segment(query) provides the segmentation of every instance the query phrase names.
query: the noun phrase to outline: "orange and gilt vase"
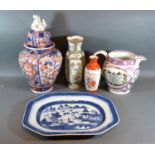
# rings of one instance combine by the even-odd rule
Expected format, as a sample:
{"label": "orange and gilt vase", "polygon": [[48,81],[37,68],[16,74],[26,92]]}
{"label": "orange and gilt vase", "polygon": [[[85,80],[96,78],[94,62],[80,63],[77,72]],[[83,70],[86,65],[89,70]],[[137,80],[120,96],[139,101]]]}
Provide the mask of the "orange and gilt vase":
{"label": "orange and gilt vase", "polygon": [[89,57],[90,61],[89,62],[85,68],[85,84],[86,90],[92,92],[96,92],[98,88],[100,80],[101,74],[101,68],[97,61],[98,59],[98,57],[93,55]]}

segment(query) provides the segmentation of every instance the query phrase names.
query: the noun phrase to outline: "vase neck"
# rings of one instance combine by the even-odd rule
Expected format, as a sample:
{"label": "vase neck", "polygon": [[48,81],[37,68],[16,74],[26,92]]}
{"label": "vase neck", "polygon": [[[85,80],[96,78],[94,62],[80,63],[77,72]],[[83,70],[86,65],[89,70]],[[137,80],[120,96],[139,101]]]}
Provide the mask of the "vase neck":
{"label": "vase neck", "polygon": [[98,61],[98,57],[96,56],[90,56],[89,58],[89,62],[87,66],[88,69],[92,69],[95,70],[100,68],[100,66],[97,61]]}
{"label": "vase neck", "polygon": [[77,52],[81,51],[82,44],[83,40],[83,37],[79,36],[70,36],[68,37],[67,38],[69,47],[69,51],[73,52]]}
{"label": "vase neck", "polygon": [[91,58],[89,63],[93,64],[91,63],[95,64],[94,63],[96,64],[97,63],[97,59],[95,58]]}
{"label": "vase neck", "polygon": [[81,51],[82,43],[83,42],[77,43],[76,44],[71,42],[70,42],[68,43],[69,47],[69,51],[74,52],[76,52]]}

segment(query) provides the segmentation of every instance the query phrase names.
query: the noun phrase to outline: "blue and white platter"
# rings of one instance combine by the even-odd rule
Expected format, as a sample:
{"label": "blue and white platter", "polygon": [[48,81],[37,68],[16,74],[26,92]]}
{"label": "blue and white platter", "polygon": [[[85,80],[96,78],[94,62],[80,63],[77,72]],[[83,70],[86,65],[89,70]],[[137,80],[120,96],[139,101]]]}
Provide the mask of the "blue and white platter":
{"label": "blue and white platter", "polygon": [[119,117],[115,107],[111,101],[105,97],[89,93],[49,93],[51,94],[46,94],[42,96],[32,100],[28,102],[23,118],[23,126],[28,129],[38,134],[45,136],[49,136],[80,135],[96,135],[101,134],[106,132],[115,126],[119,123]]}

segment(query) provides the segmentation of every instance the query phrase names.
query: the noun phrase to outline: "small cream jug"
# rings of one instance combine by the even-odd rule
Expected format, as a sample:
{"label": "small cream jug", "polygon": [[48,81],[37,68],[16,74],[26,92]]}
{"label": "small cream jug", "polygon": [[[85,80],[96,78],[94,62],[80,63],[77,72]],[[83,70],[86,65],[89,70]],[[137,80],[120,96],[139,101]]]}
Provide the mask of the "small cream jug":
{"label": "small cream jug", "polygon": [[102,70],[102,74],[104,77],[107,83],[109,91],[115,94],[126,94],[130,92],[131,87],[135,82],[137,79],[139,75],[140,71],[139,65],[141,61],[145,61],[147,60],[146,57],[134,54],[134,53],[128,51],[120,50],[115,50],[108,53],[106,51],[102,50],[95,52],[94,56],[95,55],[103,54],[106,58]]}

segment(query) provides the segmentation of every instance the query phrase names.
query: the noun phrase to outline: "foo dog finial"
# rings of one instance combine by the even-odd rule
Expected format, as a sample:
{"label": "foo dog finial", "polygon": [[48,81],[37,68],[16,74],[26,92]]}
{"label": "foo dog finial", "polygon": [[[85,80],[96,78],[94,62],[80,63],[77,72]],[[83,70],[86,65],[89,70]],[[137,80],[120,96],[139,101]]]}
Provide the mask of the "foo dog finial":
{"label": "foo dog finial", "polygon": [[47,27],[47,25],[44,19],[41,19],[40,16],[36,15],[33,15],[33,20],[34,18],[32,25],[31,24],[31,29],[38,32],[39,31],[44,31]]}

